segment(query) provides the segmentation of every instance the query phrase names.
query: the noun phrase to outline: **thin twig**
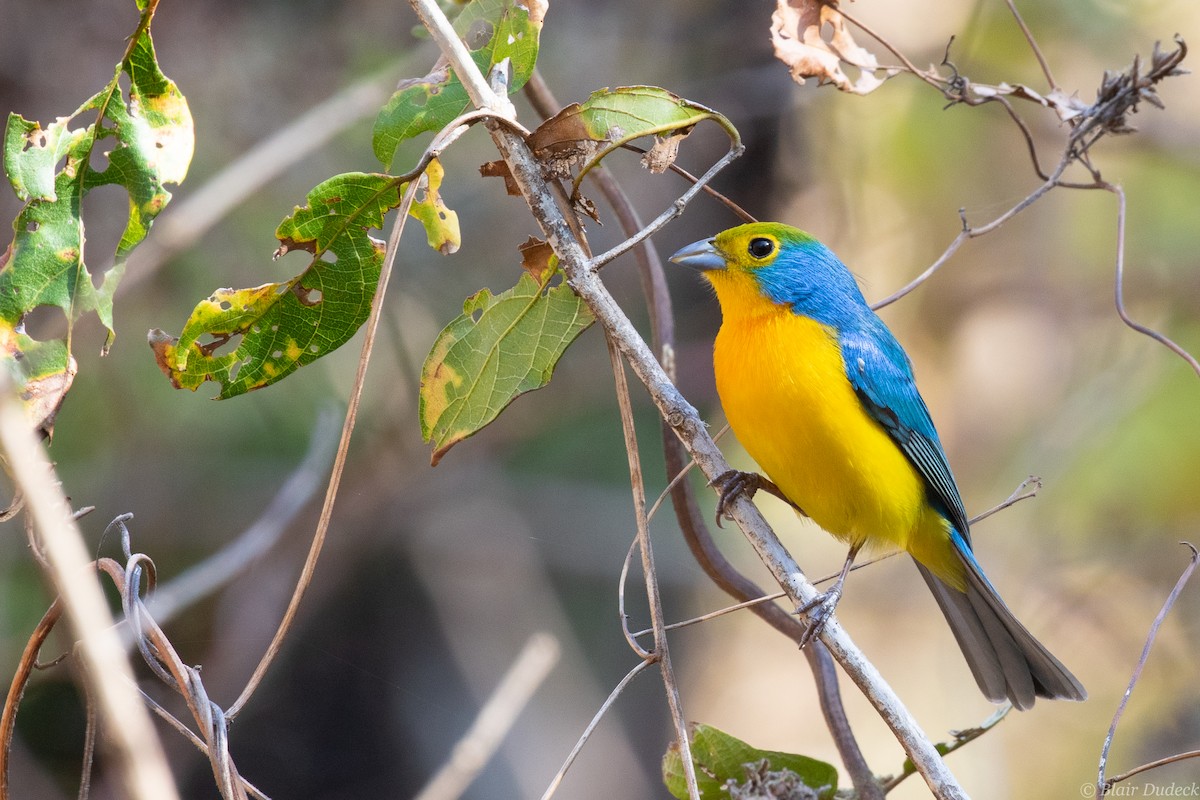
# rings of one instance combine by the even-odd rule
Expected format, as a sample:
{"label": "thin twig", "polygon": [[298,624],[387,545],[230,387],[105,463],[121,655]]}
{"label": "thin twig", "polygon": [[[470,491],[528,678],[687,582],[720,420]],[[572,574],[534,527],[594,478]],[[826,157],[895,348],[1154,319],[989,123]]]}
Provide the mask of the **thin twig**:
{"label": "thin twig", "polygon": [[1099,759],[1096,786],[1098,796],[1105,796],[1116,781],[1105,779],[1108,758],[1118,725],[1147,660],[1160,627],[1200,561],[1200,553],[1195,546],[1187,542],[1182,542],[1191,552],[1189,563],[1180,576],[1154,620],[1150,628],[1141,654],[1132,674],[1128,685],[1115,713],[1105,739]]}
{"label": "thin twig", "polygon": [[414,800],[456,800],[473,783],[500,745],[522,711],[559,659],[560,647],[557,639],[549,633],[539,632],[532,635],[479,712],[471,726],[453,748],[450,758],[431,778]]}
{"label": "thin twig", "polygon": [[605,714],[633,679],[652,664],[654,660],[643,660],[632,668],[613,689],[591,720],[541,797],[541,800],[550,800],[556,792],[566,774]]}
{"label": "thin twig", "polygon": [[1013,0],[1006,0],[1006,4],[1026,39],[1040,66],[1048,84],[1052,90],[1057,90],[1059,87],[1044,56],[1031,31],[1018,11]]}
{"label": "thin twig", "polygon": [[[354,383],[351,390],[346,414],[322,509],[308,554],[285,613],[270,644],[238,698],[225,714],[232,721],[239,714],[258,686],[277,654],[294,620],[301,601],[310,583],[326,537],[345,464],[351,436],[354,429],[366,375],[399,242],[418,188],[417,174],[398,177],[408,180],[407,186],[389,237],[369,317],[364,326],[364,336]],[[422,171],[438,153],[463,134],[470,123],[493,115],[474,111],[447,124],[426,149],[421,159]]]}
{"label": "thin twig", "polygon": [[1104,182],[1099,187],[1116,195],[1118,200],[1117,229],[1116,273],[1114,285],[1114,291],[1116,310],[1123,323],[1134,330],[1147,336],[1165,346],[1187,362],[1196,374],[1200,377],[1200,362],[1184,348],[1163,334],[1132,319],[1126,309],[1123,296],[1124,284],[1124,267],[1126,216],[1126,196],[1122,187]]}
{"label": "thin twig", "polygon": [[[692,459],[688,459],[679,470],[674,473],[648,512],[648,519],[653,519],[662,504],[674,494],[676,489],[686,477],[696,466],[696,462]],[[719,442],[731,430],[731,426],[727,423],[712,436],[714,442]],[[694,493],[689,485],[684,491],[694,502]],[[677,441],[672,433],[668,441]]]}
{"label": "thin twig", "polygon": [[846,20],[862,30],[878,42],[902,62],[904,68],[912,74],[940,91],[945,92],[947,82],[935,73],[917,68],[907,56],[878,33],[858,19],[847,12],[845,6],[839,5],[837,9],[839,14]]}
{"label": "thin twig", "polygon": [[178,794],[159,739],[134,687],[133,673],[123,651],[99,583],[88,570],[89,557],[65,496],[54,478],[54,471],[44,450],[35,437],[6,372],[0,371],[0,442],[14,481],[25,497],[28,510],[34,520],[52,570],[49,577],[53,580],[74,636],[80,640],[83,674],[99,704],[127,796],[136,800],[173,800]]}
{"label": "thin twig", "polygon": [[6,697],[2,714],[0,714],[0,800],[9,800],[9,764],[17,714],[22,697],[31,675],[37,664],[39,651],[62,615],[62,603],[56,599],[47,610],[30,636],[19,660]]}
{"label": "thin twig", "polygon": [[[759,220],[727,196],[716,190],[709,185],[704,185],[703,192],[725,206],[744,223],[753,223]],[[701,179],[687,170],[679,166],[675,161],[668,166],[669,171],[673,172],[693,184],[698,183]],[[622,145],[622,149],[626,149],[639,154],[644,155],[649,152],[644,148],[629,143]]]}
{"label": "thin twig", "polygon": [[[638,548],[639,538],[635,535],[623,561],[618,582],[618,615],[623,635],[628,645],[638,657],[644,660],[651,660],[654,656],[653,652],[642,647],[636,638],[654,633],[653,627],[636,633],[631,632],[629,628],[629,616],[625,610],[625,593],[628,575],[634,552]],[[673,626],[665,626],[664,631],[669,629]]]}
{"label": "thin twig", "polygon": [[226,716],[231,720],[236,718],[257,688],[277,654],[298,610],[301,601],[310,583],[326,537],[346,460],[371,354],[399,240],[419,183],[413,179],[409,183],[392,229],[369,317],[367,322],[356,375],[351,391],[344,423],[322,509],[307,557],[286,611],[270,644],[238,698],[227,710]]}
{"label": "thin twig", "polygon": [[[939,750],[946,756],[956,751],[990,731],[1012,711],[1013,707],[1011,703],[1006,703],[999,708],[986,720],[978,726],[965,730],[951,732],[953,736],[952,741],[939,744]],[[911,763],[906,762],[900,774],[883,780],[882,784],[884,792],[890,792],[908,777],[916,772]]]}
{"label": "thin twig", "polygon": [[[747,599],[743,601],[702,615],[666,625],[668,631],[693,625],[744,609],[752,609],[764,603],[786,597],[786,592],[776,592]],[[1042,486],[1040,477],[1030,476],[1021,483],[1010,496],[999,504],[977,515],[968,521],[972,525],[1021,501],[1035,497]],[[865,561],[857,562],[851,567],[850,572],[857,571],[906,552],[899,550],[893,550]],[[841,574],[839,570],[813,581],[814,586],[820,586],[833,580]],[[651,628],[633,632],[626,632],[626,638],[640,638],[652,633]],[[803,636],[803,626],[798,624],[801,630],[796,633]]]}
{"label": "thin twig", "polygon": [[973,526],[983,520],[1022,501],[1036,497],[1042,486],[1041,478],[1031,475],[1021,482],[1015,490],[1001,503],[977,515],[969,520],[969,525]]}
{"label": "thin twig", "polygon": [[[1041,166],[1036,144],[1034,140],[1032,131],[1007,98],[1001,95],[997,95],[990,100],[1001,105],[1005,110],[1009,117],[1022,133],[1033,168],[1037,176],[1044,181],[1050,179]],[[1072,188],[1081,188],[1074,185],[1060,182],[1060,185]]]}
{"label": "thin twig", "polygon": [[664,227],[668,223],[682,214],[687,205],[720,171],[744,152],[744,147],[738,142],[731,146],[730,150],[707,171],[666,210],[659,215],[640,231],[609,250],[591,259],[591,269],[598,269],[636,246]]}
{"label": "thin twig", "polygon": [[965,241],[985,235],[996,229],[1031,205],[1056,186],[1070,162],[1070,158],[1064,155],[1051,175],[1032,192],[1016,204],[988,223],[977,227],[970,226],[966,221],[965,210],[959,210],[962,221],[962,229],[937,260],[916,278],[906,285],[892,294],[872,304],[871,308],[876,311],[902,298],[924,283],[947,262]]}
{"label": "thin twig", "polygon": [[[782,599],[786,597],[786,592],[781,591],[772,594],[764,595],[718,609],[711,612],[666,625],[665,630],[669,631],[683,628],[709,621],[740,610],[749,609],[766,602]],[[630,637],[639,638],[651,634],[653,630],[649,628],[630,633]],[[816,581],[819,586],[822,581]],[[837,576],[831,576],[828,580]]]}
{"label": "thin twig", "polygon": [[1105,785],[1110,787],[1126,780],[1138,774],[1160,767],[1186,760],[1200,757],[1200,749],[1180,753],[1143,764],[1126,772],[1107,780]]}
{"label": "thin twig", "polygon": [[89,797],[95,756],[96,742],[98,736],[100,723],[96,708],[95,701],[91,693],[84,691],[85,719],[86,723],[85,732],[85,737],[80,770],[81,774],[78,795],[79,800],[85,800]]}
{"label": "thin twig", "polygon": [[621,354],[610,337],[606,338],[615,381],[625,446],[629,465],[639,549],[641,554],[643,575],[654,635],[654,654],[660,668],[676,733],[690,800],[699,800],[700,796],[690,744],[688,727],[672,666],[664,624],[664,617],[647,518],[643,476],[630,396]]}

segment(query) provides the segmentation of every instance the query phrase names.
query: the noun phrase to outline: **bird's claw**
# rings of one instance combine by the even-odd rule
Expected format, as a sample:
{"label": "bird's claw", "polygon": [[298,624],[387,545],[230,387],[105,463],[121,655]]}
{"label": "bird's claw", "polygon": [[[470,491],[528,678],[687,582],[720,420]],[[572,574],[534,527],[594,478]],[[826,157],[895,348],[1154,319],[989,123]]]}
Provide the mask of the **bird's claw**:
{"label": "bird's claw", "polygon": [[722,519],[732,519],[728,509],[734,501],[741,495],[751,500],[762,485],[763,477],[757,473],[734,470],[728,470],[712,480],[709,485],[717,489],[719,495],[716,510],[716,523],[718,527],[723,527]]}
{"label": "bird's claw", "polygon": [[799,642],[800,649],[804,647],[820,635],[828,621],[832,618],[835,609],[842,595],[841,586],[835,586],[829,590],[818,595],[812,600],[797,608],[796,614],[806,617],[807,626]]}

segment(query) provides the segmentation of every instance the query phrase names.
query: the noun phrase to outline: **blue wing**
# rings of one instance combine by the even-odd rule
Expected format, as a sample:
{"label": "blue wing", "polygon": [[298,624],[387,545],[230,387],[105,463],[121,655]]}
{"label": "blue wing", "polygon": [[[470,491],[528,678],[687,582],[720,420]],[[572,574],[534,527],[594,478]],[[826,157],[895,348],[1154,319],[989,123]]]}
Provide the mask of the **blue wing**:
{"label": "blue wing", "polygon": [[950,521],[969,546],[969,527],[963,503],[928,410],[916,387],[908,356],[885,325],[870,312],[859,324],[842,329],[838,337],[848,378],[868,413],[884,427],[926,481],[933,499],[939,502]]}

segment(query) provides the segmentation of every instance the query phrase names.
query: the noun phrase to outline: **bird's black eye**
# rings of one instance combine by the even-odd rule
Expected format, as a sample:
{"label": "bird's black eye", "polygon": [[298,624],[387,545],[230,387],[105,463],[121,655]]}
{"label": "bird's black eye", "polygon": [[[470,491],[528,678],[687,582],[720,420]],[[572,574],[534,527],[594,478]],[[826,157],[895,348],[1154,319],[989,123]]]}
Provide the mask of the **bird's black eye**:
{"label": "bird's black eye", "polygon": [[771,239],[760,237],[751,240],[748,245],[748,251],[751,256],[757,259],[761,259],[771,254],[775,248],[775,244]]}

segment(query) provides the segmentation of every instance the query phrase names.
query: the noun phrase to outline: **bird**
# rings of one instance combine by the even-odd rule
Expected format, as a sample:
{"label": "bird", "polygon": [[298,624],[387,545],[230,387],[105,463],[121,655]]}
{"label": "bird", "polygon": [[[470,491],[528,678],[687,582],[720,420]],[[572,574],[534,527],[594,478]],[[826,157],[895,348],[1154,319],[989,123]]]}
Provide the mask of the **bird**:
{"label": "bird", "polygon": [[930,414],[917,388],[910,359],[891,331],[868,305],[853,275],[831,250],[807,232],[780,222],[755,222],[735,227],[681,248],[669,260],[699,271],[715,292],[723,319],[712,350],[717,388],[728,422],[741,444],[765,474],[728,471],[713,482],[720,491],[718,520],[734,497],[764,488],[779,496],[851,548],[835,586],[796,611],[807,616],[812,634],[818,631],[842,595],[842,587],[856,555],[863,546],[889,546],[909,552],[933,594],[982,693],[994,703],[1007,701],[1020,710],[1031,708],[1036,698],[1083,700],[1087,694],[1080,681],[1019,622],[984,573],[973,551],[966,510]]}

